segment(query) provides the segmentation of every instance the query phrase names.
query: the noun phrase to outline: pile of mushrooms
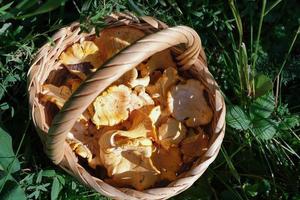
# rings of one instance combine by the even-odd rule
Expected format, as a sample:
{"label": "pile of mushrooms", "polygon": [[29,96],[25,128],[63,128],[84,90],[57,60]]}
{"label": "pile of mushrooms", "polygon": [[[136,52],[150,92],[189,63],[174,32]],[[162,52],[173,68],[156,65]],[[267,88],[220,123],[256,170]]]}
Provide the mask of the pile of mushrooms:
{"label": "pile of mushrooms", "polygon": [[[177,179],[187,166],[189,166],[207,150],[209,135],[203,131],[211,123],[213,112],[205,95],[205,87],[200,81],[180,74],[174,61],[170,50],[166,50],[156,54],[125,74],[100,94],[80,117],[67,137],[67,141],[77,156],[82,157],[94,171],[103,166],[106,170],[106,182],[119,187],[132,187],[138,190],[143,190],[164,182],[169,182]],[[122,49],[145,35],[142,31],[129,27],[117,27],[103,30],[99,36],[87,41],[80,41],[67,48],[60,56],[59,61],[62,67],[66,68],[70,74],[69,78],[61,85],[56,85],[49,83],[43,85],[40,100],[44,103],[52,103],[60,110],[66,101],[89,74],[93,72],[107,60],[116,54]]]}

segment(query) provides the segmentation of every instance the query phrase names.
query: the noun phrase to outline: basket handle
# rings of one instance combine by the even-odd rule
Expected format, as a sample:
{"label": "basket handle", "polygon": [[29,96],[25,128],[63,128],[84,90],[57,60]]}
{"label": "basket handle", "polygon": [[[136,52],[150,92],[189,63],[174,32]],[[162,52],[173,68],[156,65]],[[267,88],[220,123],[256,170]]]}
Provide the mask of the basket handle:
{"label": "basket handle", "polygon": [[107,62],[95,72],[88,77],[71,96],[66,102],[61,110],[54,118],[46,138],[46,152],[49,157],[55,164],[59,164],[62,160],[64,156],[64,147],[67,134],[72,128],[78,118],[101,92],[105,90],[109,85],[121,77],[125,73],[135,67],[143,61],[158,52],[179,44],[185,44],[186,50],[177,57],[178,63],[181,67],[181,69],[187,69],[195,63],[199,55],[201,48],[201,40],[197,33],[192,29],[186,26],[178,26],[176,27],[168,28],[147,36],[135,42],[135,43],[121,51],[114,57]]}

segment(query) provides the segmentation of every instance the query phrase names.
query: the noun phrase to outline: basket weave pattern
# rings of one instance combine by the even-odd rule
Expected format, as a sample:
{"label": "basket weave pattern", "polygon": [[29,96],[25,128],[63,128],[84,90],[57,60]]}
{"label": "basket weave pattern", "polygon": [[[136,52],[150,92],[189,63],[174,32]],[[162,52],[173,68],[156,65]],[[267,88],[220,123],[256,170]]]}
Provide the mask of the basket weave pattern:
{"label": "basket weave pattern", "polygon": [[[145,17],[137,18],[131,15],[125,14],[114,14],[106,18],[107,25],[105,28],[127,25],[141,30],[147,34],[146,36],[120,52],[87,78],[66,102],[61,110],[53,119],[50,128],[47,122],[47,111],[43,105],[39,102],[39,94],[44,83],[49,80],[51,72],[62,69],[62,67],[58,60],[59,55],[69,46],[75,43],[95,35],[94,30],[90,33],[80,33],[80,28],[78,23],[74,23],[67,27],[62,29],[53,36],[54,45],[47,43],[40,49],[28,73],[28,85],[29,101],[34,124],[43,144],[45,152],[52,161],[57,164],[69,173],[85,184],[106,196],[116,199],[167,199],[189,188],[204,172],[217,156],[225,133],[225,106],[224,101],[217,84],[208,70],[205,55],[198,34],[191,28],[184,26],[180,26],[169,28],[163,23],[151,17]],[[208,149],[206,153],[194,163],[193,167],[187,172],[181,174],[179,178],[165,187],[148,189],[143,191],[139,191],[128,188],[117,188],[110,185],[96,177],[90,175],[88,171],[79,164],[77,158],[65,140],[68,132],[70,131],[77,119],[96,97],[112,83],[118,79],[125,73],[136,66],[140,63],[154,54],[170,47],[176,58],[179,71],[187,70],[195,78],[199,80],[206,86],[209,96],[210,104],[214,112],[214,116],[211,125],[210,139]]]}

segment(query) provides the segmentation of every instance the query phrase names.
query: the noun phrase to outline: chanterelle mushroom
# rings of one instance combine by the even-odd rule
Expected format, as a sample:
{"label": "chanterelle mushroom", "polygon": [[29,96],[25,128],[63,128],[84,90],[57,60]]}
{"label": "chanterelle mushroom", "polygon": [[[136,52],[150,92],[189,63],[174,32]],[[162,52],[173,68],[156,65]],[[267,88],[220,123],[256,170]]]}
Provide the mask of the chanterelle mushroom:
{"label": "chanterelle mushroom", "polygon": [[207,151],[208,143],[209,139],[207,135],[200,129],[197,134],[193,133],[188,134],[188,135],[181,143],[181,151],[183,155],[183,161],[185,162],[189,162],[193,161],[193,159],[198,157],[200,156]]}
{"label": "chanterelle mushroom", "polygon": [[162,124],[159,128],[158,133],[158,138],[160,143],[165,149],[169,149],[172,146],[176,146],[185,138],[186,134],[186,129],[183,123],[180,122],[172,118],[169,118],[166,123]]}
{"label": "chanterelle mushroom", "polygon": [[66,85],[70,87],[72,92],[73,93],[80,85],[82,81],[81,79],[69,79],[66,81]]}
{"label": "chanterelle mushroom", "polygon": [[107,60],[129,45],[145,35],[141,30],[132,27],[126,26],[120,26],[118,27],[114,27],[106,29],[100,32],[100,36],[95,39],[94,41],[100,50],[100,55],[98,59],[102,61],[103,62],[107,61]]}
{"label": "chanterelle mushroom", "polygon": [[129,109],[131,111],[138,109],[144,106],[153,105],[154,105],[154,101],[153,100],[145,91],[145,87],[141,86],[138,86],[134,88],[134,90],[131,95]]}
{"label": "chanterelle mushroom", "polygon": [[190,127],[196,127],[200,125],[204,125],[209,123],[211,121],[213,114],[212,110],[206,101],[204,94],[204,87],[201,82],[193,79],[189,79],[185,84],[179,84],[172,87],[168,93],[168,107],[174,118],[180,121],[185,121],[186,125]]}
{"label": "chanterelle mushroom", "polygon": [[90,41],[81,41],[83,42],[73,44],[71,47],[67,48],[67,50],[60,55],[60,62],[65,65],[72,65],[81,63],[88,62],[95,67],[99,67],[99,49],[94,42]]}
{"label": "chanterelle mushroom", "polygon": [[62,86],[58,87],[50,84],[44,84],[42,88],[42,95],[41,100],[45,102],[48,101],[49,101],[57,105],[57,107],[61,109],[68,98],[71,96],[72,92],[67,86]]}
{"label": "chanterelle mushroom", "polygon": [[[146,138],[148,131],[146,126],[141,122],[135,129],[128,131],[116,131],[112,130],[105,133],[100,137],[99,141],[100,151],[100,155],[101,161],[106,168],[108,172],[108,176],[112,177],[115,182],[129,184],[138,189],[142,190],[153,185],[156,181],[154,174],[158,174],[160,173],[157,169],[153,164],[151,159],[150,159],[154,148],[150,139]],[[133,172],[131,178],[127,173]],[[147,174],[150,176],[147,178]],[[145,173],[146,172],[151,172],[149,173]]]}
{"label": "chanterelle mushroom", "polygon": [[117,85],[119,82],[119,84],[123,84],[129,86],[130,86],[130,84],[138,78],[138,72],[136,68],[134,68],[132,69],[127,72],[116,81]]}
{"label": "chanterelle mushroom", "polygon": [[148,188],[153,186],[158,180],[159,182],[159,176],[156,172],[148,170],[142,167],[137,167],[133,169],[135,170],[128,171],[118,174],[114,175],[112,179],[106,179],[106,182],[117,187],[133,187],[136,189],[141,191]]}
{"label": "chanterelle mushroom", "polygon": [[164,104],[166,100],[167,94],[167,93],[171,87],[172,86],[179,80],[179,77],[177,73],[177,70],[171,67],[168,67],[164,72],[162,76],[158,79],[154,85],[149,85],[146,89],[146,90],[153,98],[155,97],[159,97],[159,100],[160,104]]}
{"label": "chanterelle mushroom", "polygon": [[150,57],[150,58],[144,65],[143,63],[138,66],[138,70],[139,69],[142,76],[148,76],[154,71],[158,69],[165,69],[169,67],[176,69],[176,64],[173,60],[172,56],[171,55],[171,51],[168,49],[157,53]]}
{"label": "chanterelle mushroom", "polygon": [[151,106],[145,106],[140,109],[136,110],[133,111],[130,116],[130,120],[132,121],[131,127],[134,128],[138,126],[139,126],[140,123],[143,123],[144,125],[148,130],[147,137],[150,138],[151,138],[156,141],[157,140],[157,136],[155,123],[156,123],[161,113],[161,111],[160,106],[154,106],[156,107],[149,105]]}
{"label": "chanterelle mushroom", "polygon": [[148,86],[150,81],[150,77],[148,76],[144,76],[146,77],[136,79],[129,84],[132,88],[136,87],[137,86],[142,86],[146,87]]}
{"label": "chanterelle mushroom", "polygon": [[129,114],[128,108],[130,101],[130,96],[131,92],[130,88],[129,88],[124,85],[121,85],[117,86],[112,86],[110,87],[99,96],[97,97],[93,103],[94,108],[94,112],[95,112],[92,118],[92,122],[98,127],[105,125],[112,126],[117,124],[128,118]]}
{"label": "chanterelle mushroom", "polygon": [[134,68],[125,73],[116,83],[124,84],[130,87],[131,88],[133,88],[137,86],[141,86],[146,87],[148,86],[150,81],[150,77],[149,76],[141,77],[143,78],[138,78],[138,72],[136,68]]}
{"label": "chanterelle mushroom", "polygon": [[159,169],[161,173],[160,176],[161,180],[167,180],[172,181],[176,179],[178,174],[177,174],[182,164],[182,161],[180,152],[179,148],[175,147],[172,147],[167,150],[163,148],[157,148],[157,149],[153,154],[153,162],[155,166]]}
{"label": "chanterelle mushroom", "polygon": [[87,159],[88,162],[91,162],[92,158],[92,154],[89,148],[80,141],[79,140],[75,138],[73,134],[69,132],[67,136],[66,141],[70,146],[73,151],[75,151],[76,154],[81,157]]}
{"label": "chanterelle mushroom", "polygon": [[[60,110],[62,108],[65,103],[69,98],[71,95],[73,91],[73,88],[71,89],[68,87],[64,85],[59,87],[56,86],[51,84],[44,84],[42,88],[41,96],[40,100],[44,102],[48,102],[47,101],[54,103]],[[78,120],[82,119],[86,121],[87,122],[91,117],[91,115],[87,112],[86,111],[82,114],[81,114]]]}
{"label": "chanterelle mushroom", "polygon": [[95,70],[91,64],[86,62],[84,63],[82,63],[71,65],[64,66],[67,68],[69,72],[75,75],[81,79],[81,80],[85,80],[87,76],[91,74]]}

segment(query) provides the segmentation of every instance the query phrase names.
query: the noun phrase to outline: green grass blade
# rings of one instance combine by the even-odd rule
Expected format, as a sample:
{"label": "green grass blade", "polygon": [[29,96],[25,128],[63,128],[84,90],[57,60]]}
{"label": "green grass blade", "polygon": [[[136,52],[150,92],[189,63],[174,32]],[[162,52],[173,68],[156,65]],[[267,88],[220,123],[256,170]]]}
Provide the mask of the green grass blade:
{"label": "green grass blade", "polygon": [[281,86],[282,84],[281,79],[281,75],[282,71],[286,64],[292,50],[294,46],[298,36],[300,33],[300,25],[299,25],[297,30],[293,38],[288,50],[287,54],[285,56],[284,60],[276,77],[276,83],[277,83],[275,99],[275,104],[276,108],[278,104],[278,98],[280,103],[281,103]]}
{"label": "green grass blade", "polygon": [[282,0],[278,0],[276,1],[267,9],[266,10],[264,16],[268,15],[270,11],[271,12],[280,2],[281,4]]}
{"label": "green grass blade", "polygon": [[262,0],[262,8],[259,22],[257,35],[255,43],[255,48],[253,58],[252,67],[252,71],[256,70],[255,69],[256,64],[259,45],[261,33],[263,20],[265,15],[266,1],[267,0]]}
{"label": "green grass blade", "polygon": [[238,29],[239,37],[239,46],[241,46],[242,42],[243,34],[243,30],[242,21],[234,0],[229,0],[229,4],[233,15]]}
{"label": "green grass blade", "polygon": [[228,156],[228,154],[225,148],[222,145],[221,150],[221,152],[227,163],[227,167],[228,166],[231,173],[236,180],[240,183],[240,177],[238,173],[231,160],[231,158],[232,157]]}
{"label": "green grass blade", "polygon": [[33,12],[23,15],[16,17],[16,19],[24,19],[38,15],[49,12],[56,9],[57,8],[65,4],[68,0],[48,0],[36,10]]}

